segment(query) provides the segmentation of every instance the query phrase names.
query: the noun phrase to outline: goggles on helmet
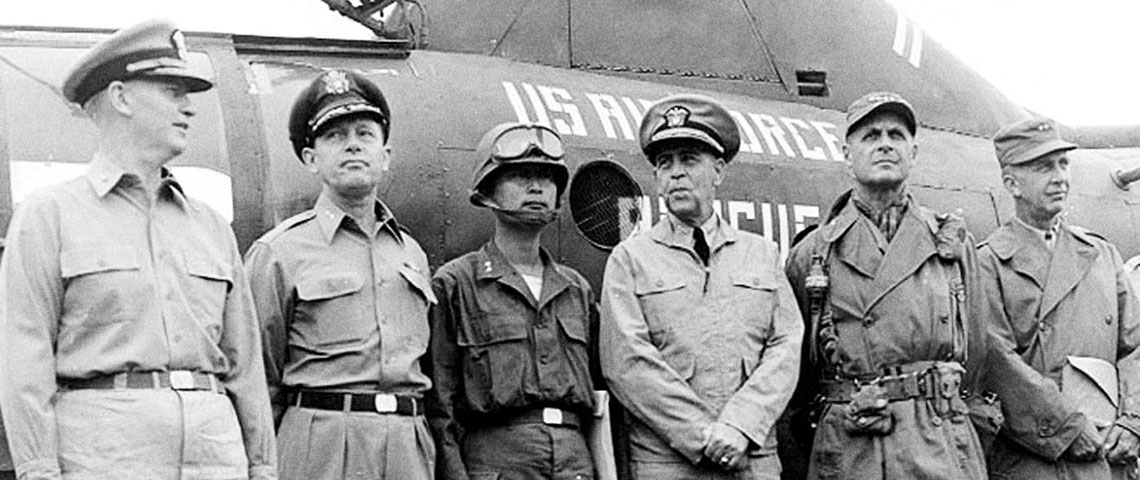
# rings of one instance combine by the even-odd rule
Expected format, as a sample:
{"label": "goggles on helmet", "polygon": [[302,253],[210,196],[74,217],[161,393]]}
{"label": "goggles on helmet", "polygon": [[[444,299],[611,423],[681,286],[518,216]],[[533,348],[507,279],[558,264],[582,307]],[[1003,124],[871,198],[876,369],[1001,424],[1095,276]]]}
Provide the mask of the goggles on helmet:
{"label": "goggles on helmet", "polygon": [[535,151],[549,158],[557,160],[562,159],[565,154],[564,146],[560,137],[547,127],[539,125],[521,125],[504,132],[496,138],[491,149],[490,157],[500,160],[508,160],[521,158],[530,154]]}

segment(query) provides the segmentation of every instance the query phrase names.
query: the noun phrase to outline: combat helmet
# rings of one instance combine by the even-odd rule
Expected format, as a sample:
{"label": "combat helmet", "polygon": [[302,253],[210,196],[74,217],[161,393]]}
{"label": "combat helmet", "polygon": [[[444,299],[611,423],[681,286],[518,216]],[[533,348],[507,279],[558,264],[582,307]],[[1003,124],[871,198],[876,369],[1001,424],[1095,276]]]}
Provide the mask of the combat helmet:
{"label": "combat helmet", "polygon": [[486,184],[494,180],[496,173],[509,166],[526,165],[537,165],[546,167],[551,171],[557,190],[556,209],[567,185],[569,177],[569,171],[564,161],[565,151],[562,139],[556,132],[547,126],[532,123],[510,122],[497,125],[484,134],[476,148],[476,163],[469,200],[473,205],[484,206]]}

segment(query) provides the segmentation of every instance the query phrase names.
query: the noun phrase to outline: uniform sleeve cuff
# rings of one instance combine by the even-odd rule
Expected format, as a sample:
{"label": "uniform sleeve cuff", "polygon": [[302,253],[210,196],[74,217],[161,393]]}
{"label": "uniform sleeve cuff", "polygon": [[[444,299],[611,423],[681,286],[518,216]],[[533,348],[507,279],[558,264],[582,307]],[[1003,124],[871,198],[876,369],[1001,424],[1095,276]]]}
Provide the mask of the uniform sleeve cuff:
{"label": "uniform sleeve cuff", "polygon": [[266,465],[259,465],[249,467],[249,476],[250,480],[278,480],[278,474],[277,470],[274,466]]}
{"label": "uniform sleeve cuff", "polygon": [[756,438],[752,435],[745,429],[738,425],[730,421],[720,420],[723,423],[731,427],[741,433],[745,438],[749,440],[750,444],[748,449],[750,449],[761,446],[763,443],[762,439]]}
{"label": "uniform sleeve cuff", "polygon": [[60,467],[56,458],[45,458],[24,463],[16,466],[19,480],[58,480],[62,478]]}

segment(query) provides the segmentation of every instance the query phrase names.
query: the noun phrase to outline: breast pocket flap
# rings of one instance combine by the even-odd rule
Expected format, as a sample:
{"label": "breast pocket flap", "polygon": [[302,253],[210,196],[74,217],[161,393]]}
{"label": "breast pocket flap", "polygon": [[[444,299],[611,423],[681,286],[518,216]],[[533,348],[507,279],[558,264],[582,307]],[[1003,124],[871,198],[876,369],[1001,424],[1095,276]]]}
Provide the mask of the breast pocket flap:
{"label": "breast pocket flap", "polygon": [[124,247],[100,247],[98,248],[87,248],[64,251],[60,258],[61,274],[63,278],[70,278],[88,274],[119,270],[138,270],[141,265],[134,251]]}
{"label": "breast pocket flap", "polygon": [[304,301],[313,301],[326,300],[359,292],[363,286],[363,281],[360,277],[353,275],[340,275],[336,276],[327,276],[305,280],[297,283],[297,296]]}
{"label": "breast pocket flap", "polygon": [[212,259],[203,257],[192,257],[187,260],[187,270],[190,275],[206,279],[225,282],[231,286],[233,283],[233,272],[229,265],[216,259]]}
{"label": "breast pocket flap", "polygon": [[457,343],[462,346],[486,346],[498,343],[523,340],[528,337],[528,331],[526,319],[520,317],[491,314],[485,314],[475,316],[464,322],[457,335]]}
{"label": "breast pocket flap", "polygon": [[681,289],[685,287],[686,283],[683,277],[676,276],[647,276],[637,278],[635,286],[635,294],[639,296],[647,296]]}
{"label": "breast pocket flap", "polygon": [[732,283],[734,286],[757,290],[765,290],[774,291],[776,288],[776,281],[769,275],[764,275],[757,273],[748,273],[741,272],[732,275]]}
{"label": "breast pocket flap", "polygon": [[587,327],[586,323],[588,320],[584,315],[576,318],[569,318],[560,316],[557,321],[561,326],[566,335],[571,339],[581,343],[587,343]]}

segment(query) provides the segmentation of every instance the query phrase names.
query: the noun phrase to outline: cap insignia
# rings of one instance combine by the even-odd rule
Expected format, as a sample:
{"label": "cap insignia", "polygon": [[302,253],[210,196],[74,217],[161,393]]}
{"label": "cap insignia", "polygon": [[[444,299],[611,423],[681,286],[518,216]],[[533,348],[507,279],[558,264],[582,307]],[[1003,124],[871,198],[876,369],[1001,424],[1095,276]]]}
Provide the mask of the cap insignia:
{"label": "cap insignia", "polygon": [[335,70],[333,71],[327,72],[323,78],[326,93],[336,95],[348,93],[350,89],[350,83],[346,73],[342,71]]}
{"label": "cap insignia", "polygon": [[888,94],[880,94],[876,95],[868,96],[867,101],[871,103],[892,102],[898,100],[896,96]]}
{"label": "cap insignia", "polygon": [[174,30],[171,36],[171,41],[172,45],[176,51],[179,59],[187,61],[188,51],[186,46],[184,34],[179,30]]}
{"label": "cap insignia", "polygon": [[691,113],[688,109],[680,106],[673,106],[664,113],[667,127],[671,128],[675,128],[683,126],[686,124]]}

